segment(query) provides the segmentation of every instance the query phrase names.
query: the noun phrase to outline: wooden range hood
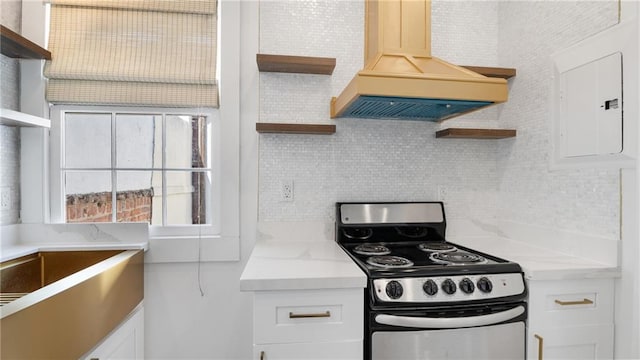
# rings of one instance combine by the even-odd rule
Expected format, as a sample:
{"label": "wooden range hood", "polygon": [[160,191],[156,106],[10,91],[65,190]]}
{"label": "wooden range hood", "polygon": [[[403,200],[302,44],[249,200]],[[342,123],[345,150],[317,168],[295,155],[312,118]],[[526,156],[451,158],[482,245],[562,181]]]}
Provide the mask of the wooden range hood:
{"label": "wooden range hood", "polygon": [[491,78],[431,56],[431,0],[365,0],[365,66],[351,81],[338,97],[331,100],[331,118],[356,117],[371,119],[394,119],[440,121],[464,114],[488,106],[506,101],[508,97],[508,88],[506,79]]}

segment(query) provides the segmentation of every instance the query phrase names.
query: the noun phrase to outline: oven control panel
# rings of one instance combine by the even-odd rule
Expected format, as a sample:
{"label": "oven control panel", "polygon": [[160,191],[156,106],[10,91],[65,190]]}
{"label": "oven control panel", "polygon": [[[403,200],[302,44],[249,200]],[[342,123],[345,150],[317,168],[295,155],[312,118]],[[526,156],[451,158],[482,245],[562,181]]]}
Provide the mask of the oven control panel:
{"label": "oven control panel", "polygon": [[405,303],[414,302],[425,303],[474,301],[520,295],[525,291],[525,283],[521,273],[506,273],[501,274],[458,275],[450,276],[410,278],[378,279],[373,280],[374,291],[377,299],[386,302],[401,302]]}

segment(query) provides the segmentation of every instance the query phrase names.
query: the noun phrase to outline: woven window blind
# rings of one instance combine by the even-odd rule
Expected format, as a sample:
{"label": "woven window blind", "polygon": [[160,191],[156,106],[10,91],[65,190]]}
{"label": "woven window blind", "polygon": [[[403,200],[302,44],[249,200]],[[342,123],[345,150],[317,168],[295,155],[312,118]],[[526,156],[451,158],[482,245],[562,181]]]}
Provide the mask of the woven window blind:
{"label": "woven window blind", "polygon": [[49,49],[52,54],[52,60],[46,62],[44,74],[49,79],[45,98],[51,103],[72,104],[189,107],[218,107],[218,93],[215,75],[216,71],[217,26],[216,0],[51,0],[51,9]]}

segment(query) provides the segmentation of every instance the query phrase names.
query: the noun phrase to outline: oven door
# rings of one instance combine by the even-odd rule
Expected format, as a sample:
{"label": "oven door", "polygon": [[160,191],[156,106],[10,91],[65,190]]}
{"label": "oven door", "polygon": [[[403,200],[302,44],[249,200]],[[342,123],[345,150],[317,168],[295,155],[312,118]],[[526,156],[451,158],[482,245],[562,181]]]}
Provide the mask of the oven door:
{"label": "oven door", "polygon": [[512,304],[490,309],[473,309],[432,312],[422,312],[419,316],[384,311],[378,311],[371,314],[372,325],[370,335],[370,342],[371,359],[375,360],[390,359],[415,360],[436,359],[525,359],[525,330],[526,304]]}

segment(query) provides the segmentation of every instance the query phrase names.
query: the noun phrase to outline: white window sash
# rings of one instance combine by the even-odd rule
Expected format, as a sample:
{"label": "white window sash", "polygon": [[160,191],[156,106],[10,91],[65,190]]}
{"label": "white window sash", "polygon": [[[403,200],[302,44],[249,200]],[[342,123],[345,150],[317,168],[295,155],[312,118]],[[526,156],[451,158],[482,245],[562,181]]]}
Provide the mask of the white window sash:
{"label": "white window sash", "polygon": [[[208,205],[207,210],[211,212],[211,224],[201,225],[167,225],[166,207],[166,198],[162,196],[163,204],[163,225],[152,225],[153,233],[159,236],[174,236],[186,234],[193,235],[213,235],[220,234],[221,204],[221,129],[219,116],[216,111],[200,109],[181,109],[165,108],[159,109],[102,107],[94,106],[53,106],[52,111],[51,144],[51,180],[51,223],[66,223],[65,211],[66,201],[64,186],[64,175],[66,171],[81,170],[91,170],[91,168],[66,168],[64,162],[64,141],[63,130],[65,113],[110,113],[114,114],[169,115],[203,115],[208,117],[212,135],[208,156],[211,160],[211,168],[186,169],[175,169],[181,171],[193,171],[198,172],[211,170],[211,193],[206,200]],[[115,162],[113,138],[111,138],[112,152],[112,166],[109,170],[114,175],[116,170],[136,170],[125,168],[114,168]],[[154,169],[148,168],[140,169],[144,171],[160,171],[164,174],[172,169],[164,167],[164,162],[161,168]],[[166,193],[166,182],[163,181],[163,193]],[[163,141],[163,154],[168,142]],[[118,189],[113,189],[114,183],[112,181],[112,194]],[[166,134],[162,133],[164,139]]]}

